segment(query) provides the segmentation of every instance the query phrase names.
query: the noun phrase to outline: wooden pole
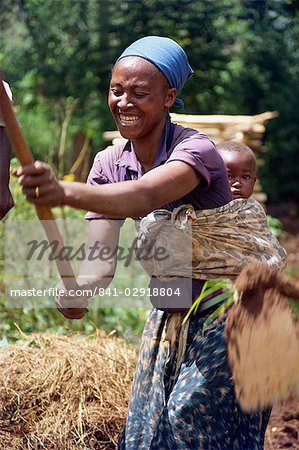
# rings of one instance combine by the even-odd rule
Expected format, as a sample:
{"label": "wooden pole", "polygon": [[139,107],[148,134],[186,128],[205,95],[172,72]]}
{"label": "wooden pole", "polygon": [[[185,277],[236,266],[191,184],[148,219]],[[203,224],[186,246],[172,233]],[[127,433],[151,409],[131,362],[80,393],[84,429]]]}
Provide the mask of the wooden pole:
{"label": "wooden pole", "polygon": [[[13,111],[11,103],[4,87],[1,74],[0,75],[0,110],[2,118],[5,124],[7,135],[12,146],[21,165],[29,164],[34,162],[34,158],[25,139],[18,121]],[[69,260],[59,259],[59,255],[63,247],[63,240],[56,223],[55,218],[50,208],[46,206],[35,206],[35,207],[37,215],[41,222],[48,238],[49,242],[57,241],[58,244],[56,252],[57,258],[55,258],[56,265],[64,285],[66,289],[74,289],[76,285],[76,280]]]}

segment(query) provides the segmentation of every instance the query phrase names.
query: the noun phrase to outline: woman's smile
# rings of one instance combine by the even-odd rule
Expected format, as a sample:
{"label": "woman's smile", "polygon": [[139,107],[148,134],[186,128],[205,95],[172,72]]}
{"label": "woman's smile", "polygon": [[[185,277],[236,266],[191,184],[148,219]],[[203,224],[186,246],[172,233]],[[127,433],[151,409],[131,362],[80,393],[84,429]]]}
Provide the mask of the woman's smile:
{"label": "woman's smile", "polygon": [[139,123],[141,118],[141,115],[120,113],[118,115],[119,119],[119,123],[120,122],[122,126],[133,126]]}

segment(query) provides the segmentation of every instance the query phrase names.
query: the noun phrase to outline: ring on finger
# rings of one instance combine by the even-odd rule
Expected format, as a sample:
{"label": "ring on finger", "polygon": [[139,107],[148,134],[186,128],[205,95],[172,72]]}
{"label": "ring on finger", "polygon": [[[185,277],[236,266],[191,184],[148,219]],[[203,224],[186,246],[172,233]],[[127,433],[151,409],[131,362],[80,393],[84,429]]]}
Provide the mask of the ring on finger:
{"label": "ring on finger", "polygon": [[39,198],[40,194],[40,190],[38,186],[35,188],[35,197],[38,198]]}

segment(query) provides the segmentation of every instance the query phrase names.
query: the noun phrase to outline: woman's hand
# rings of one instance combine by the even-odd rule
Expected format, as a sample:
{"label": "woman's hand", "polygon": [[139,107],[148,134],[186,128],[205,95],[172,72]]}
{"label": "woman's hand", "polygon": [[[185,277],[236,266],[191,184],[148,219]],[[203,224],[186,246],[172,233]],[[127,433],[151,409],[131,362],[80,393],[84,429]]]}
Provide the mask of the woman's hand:
{"label": "woman's hand", "polygon": [[62,185],[56,178],[54,174],[53,174],[49,165],[43,162],[35,161],[34,163],[23,166],[21,166],[13,171],[13,174],[19,178],[19,183],[22,187],[23,192],[26,196],[27,200],[37,205],[59,206],[63,204],[65,195]]}
{"label": "woman's hand", "polygon": [[69,292],[66,290],[62,281],[60,281],[56,287],[57,293],[58,293],[55,299],[57,309],[68,319],[79,319],[83,318],[88,311],[87,307],[88,305],[88,297],[82,295],[79,297],[75,294],[82,292],[79,288],[78,284],[76,284],[76,287]]}

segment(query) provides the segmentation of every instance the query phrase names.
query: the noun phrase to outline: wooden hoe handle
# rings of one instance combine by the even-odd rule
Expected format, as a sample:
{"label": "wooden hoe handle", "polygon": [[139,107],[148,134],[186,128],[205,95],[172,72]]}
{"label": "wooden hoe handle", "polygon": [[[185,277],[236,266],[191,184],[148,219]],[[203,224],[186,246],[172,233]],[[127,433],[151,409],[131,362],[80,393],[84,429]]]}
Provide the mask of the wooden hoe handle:
{"label": "wooden hoe handle", "polygon": [[[34,158],[22,133],[21,128],[12,108],[12,105],[4,87],[1,74],[0,75],[0,112],[6,127],[6,133],[19,161],[21,165],[29,164],[34,162]],[[58,241],[57,254],[58,256],[63,247],[63,241],[56,223],[55,218],[50,208],[46,206],[39,206],[35,205],[37,215],[40,220],[47,235],[49,242]],[[73,289],[75,285],[75,276],[69,261],[56,259],[55,259],[58,270],[66,289]]]}

